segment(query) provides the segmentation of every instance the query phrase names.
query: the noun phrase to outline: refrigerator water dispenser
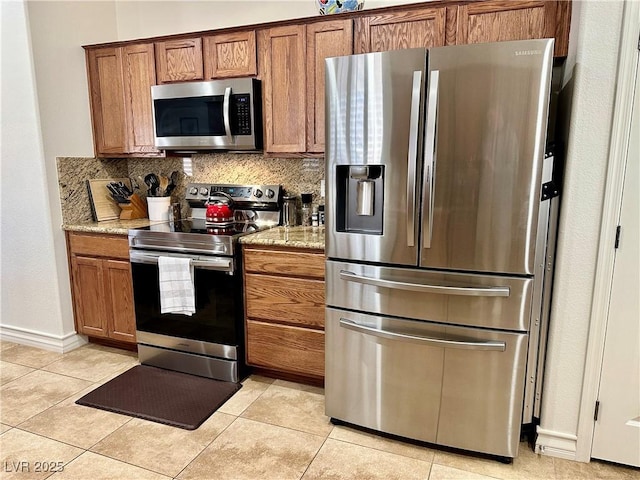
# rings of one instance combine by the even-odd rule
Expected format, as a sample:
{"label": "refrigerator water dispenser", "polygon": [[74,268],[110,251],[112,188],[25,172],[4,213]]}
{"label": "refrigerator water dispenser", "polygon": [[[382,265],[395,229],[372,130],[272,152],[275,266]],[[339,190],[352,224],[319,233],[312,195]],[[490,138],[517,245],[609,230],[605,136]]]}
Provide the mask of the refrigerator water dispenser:
{"label": "refrigerator water dispenser", "polygon": [[346,232],[354,232],[377,235],[382,235],[383,216],[384,166],[376,165],[341,165],[337,167],[337,200],[336,225],[337,231]]}

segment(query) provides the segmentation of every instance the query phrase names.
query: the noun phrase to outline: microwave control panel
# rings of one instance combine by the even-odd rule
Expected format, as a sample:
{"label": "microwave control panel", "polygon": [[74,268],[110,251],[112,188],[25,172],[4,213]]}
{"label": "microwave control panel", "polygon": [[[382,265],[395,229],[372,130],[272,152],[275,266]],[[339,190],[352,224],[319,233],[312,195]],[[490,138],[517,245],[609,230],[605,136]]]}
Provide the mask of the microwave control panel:
{"label": "microwave control panel", "polygon": [[251,135],[251,124],[250,103],[251,99],[249,94],[237,94],[233,95],[235,110],[235,132],[232,134],[239,135]]}

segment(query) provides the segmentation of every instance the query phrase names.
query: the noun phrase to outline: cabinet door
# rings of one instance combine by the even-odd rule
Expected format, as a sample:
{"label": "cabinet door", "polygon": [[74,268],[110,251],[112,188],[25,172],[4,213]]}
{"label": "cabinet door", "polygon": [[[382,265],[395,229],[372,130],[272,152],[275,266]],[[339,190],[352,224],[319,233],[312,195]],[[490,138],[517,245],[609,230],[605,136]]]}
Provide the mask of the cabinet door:
{"label": "cabinet door", "polygon": [[385,13],[355,19],[355,35],[354,48],[356,53],[378,52],[399,49],[442,46],[446,43],[445,27],[447,18],[445,7],[435,7],[403,12]]}
{"label": "cabinet door", "polygon": [[467,44],[555,37],[557,4],[553,1],[502,0],[500,1],[487,1],[467,4],[458,7],[458,16],[456,44]]}
{"label": "cabinet door", "polygon": [[127,153],[154,153],[158,152],[154,145],[153,116],[151,98],[151,86],[155,84],[155,73],[154,50],[153,43],[124,46],[122,55],[123,63],[124,90],[125,106],[124,115],[128,142]]}
{"label": "cabinet door", "polygon": [[259,62],[260,75],[263,81],[264,123],[265,137],[265,151],[278,153],[287,152],[304,152],[306,147],[306,74],[305,70],[306,50],[305,25],[292,25],[263,30],[259,32],[258,48],[260,57]]}
{"label": "cabinet door", "polygon": [[325,114],[325,59],[329,57],[349,55],[353,53],[352,20],[339,20],[315,23],[307,26],[307,97],[308,101],[307,110],[307,152],[324,152]]}
{"label": "cabinet door", "polygon": [[124,118],[125,103],[122,70],[122,52],[120,48],[101,48],[99,49],[86,50],[87,60],[91,107],[95,151],[97,156],[113,154],[120,154],[126,151],[127,145]]}
{"label": "cabinet door", "polygon": [[104,276],[102,260],[93,258],[78,256],[73,256],[71,261],[74,290],[74,300],[76,315],[76,325],[80,333],[91,336],[108,337],[107,316],[107,307],[104,286]]}
{"label": "cabinet door", "polygon": [[184,81],[203,80],[203,63],[202,42],[202,38],[193,38],[191,39],[183,39],[160,42],[155,43],[156,64],[157,72],[157,80],[158,84]]}
{"label": "cabinet door", "polygon": [[135,343],[135,319],[131,271],[129,261],[111,260],[104,260],[103,269],[105,276],[105,288],[107,293],[106,298],[109,303],[108,308],[108,331],[109,337],[118,340]]}
{"label": "cabinet door", "polygon": [[209,36],[204,38],[204,59],[205,77],[209,79],[256,75],[257,71],[256,44],[255,31],[249,31],[215,35]]}

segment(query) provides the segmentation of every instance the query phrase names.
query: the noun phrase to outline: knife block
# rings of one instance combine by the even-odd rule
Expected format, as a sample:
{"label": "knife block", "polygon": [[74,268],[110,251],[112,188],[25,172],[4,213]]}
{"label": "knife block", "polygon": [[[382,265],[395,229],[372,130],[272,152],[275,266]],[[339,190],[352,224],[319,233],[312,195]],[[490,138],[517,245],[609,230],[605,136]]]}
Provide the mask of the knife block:
{"label": "knife block", "polygon": [[138,195],[134,193],[129,197],[130,203],[125,204],[121,203],[117,204],[121,207],[120,220],[129,220],[134,219],[147,218],[147,210],[146,206],[144,202]]}

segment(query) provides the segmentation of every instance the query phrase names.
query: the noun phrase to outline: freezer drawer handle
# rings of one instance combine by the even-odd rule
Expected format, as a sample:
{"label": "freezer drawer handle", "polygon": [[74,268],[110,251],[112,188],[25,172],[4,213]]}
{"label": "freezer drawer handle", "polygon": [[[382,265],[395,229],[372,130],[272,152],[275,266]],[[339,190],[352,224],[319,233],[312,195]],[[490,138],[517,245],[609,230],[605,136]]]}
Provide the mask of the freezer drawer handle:
{"label": "freezer drawer handle", "polygon": [[339,274],[342,280],[349,281],[381,287],[437,294],[473,296],[493,296],[508,297],[510,294],[510,288],[506,286],[492,287],[457,287],[437,285],[418,284],[405,282],[394,281],[357,275],[353,272],[341,270]]}
{"label": "freezer drawer handle", "polygon": [[460,349],[492,351],[505,351],[506,347],[506,343],[501,341],[483,341],[477,342],[450,340],[413,335],[383,330],[362,325],[347,319],[340,318],[340,326],[356,332],[393,340],[397,340],[433,346]]}

